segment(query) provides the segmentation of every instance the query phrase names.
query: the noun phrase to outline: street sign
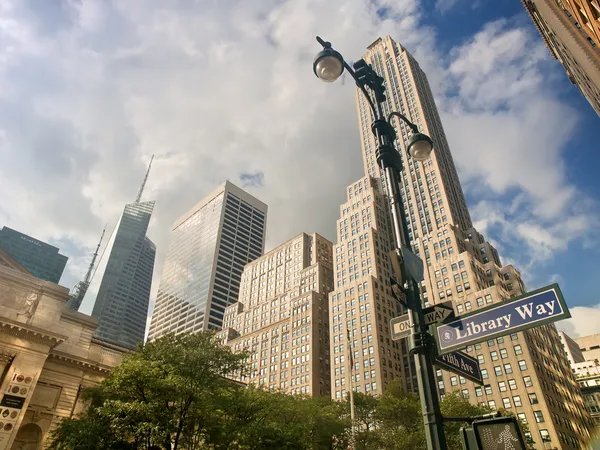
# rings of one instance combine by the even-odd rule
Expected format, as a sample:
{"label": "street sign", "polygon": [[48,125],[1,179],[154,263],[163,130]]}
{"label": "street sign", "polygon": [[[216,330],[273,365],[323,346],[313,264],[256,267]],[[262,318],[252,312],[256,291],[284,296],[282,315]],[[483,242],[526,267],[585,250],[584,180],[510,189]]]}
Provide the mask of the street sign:
{"label": "street sign", "polygon": [[423,310],[426,325],[430,325],[430,324],[446,322],[455,317],[452,301],[447,301],[447,302],[436,304]]}
{"label": "street sign", "polygon": [[438,356],[435,357],[435,365],[439,366],[445,369],[462,376],[462,377],[481,385],[483,382],[479,365],[478,360],[462,352],[457,351]]}
{"label": "street sign", "polygon": [[390,283],[392,296],[398,301],[405,307],[407,307],[406,297],[404,291],[398,282],[392,277],[390,277]]}
{"label": "street sign", "polygon": [[391,333],[392,340],[399,340],[406,337],[410,336],[412,330],[412,326],[410,322],[410,318],[408,314],[391,319],[390,323]]}
{"label": "street sign", "polygon": [[570,313],[558,285],[553,284],[532,292],[480,310],[468,315],[459,317],[449,323],[436,326],[434,335],[438,346],[438,354],[443,354],[470,345],[526,329],[571,317]]}
{"label": "street sign", "polygon": [[418,257],[409,249],[406,247],[402,247],[402,255],[404,259],[406,269],[415,281],[418,283],[424,280],[424,268],[423,261]]}

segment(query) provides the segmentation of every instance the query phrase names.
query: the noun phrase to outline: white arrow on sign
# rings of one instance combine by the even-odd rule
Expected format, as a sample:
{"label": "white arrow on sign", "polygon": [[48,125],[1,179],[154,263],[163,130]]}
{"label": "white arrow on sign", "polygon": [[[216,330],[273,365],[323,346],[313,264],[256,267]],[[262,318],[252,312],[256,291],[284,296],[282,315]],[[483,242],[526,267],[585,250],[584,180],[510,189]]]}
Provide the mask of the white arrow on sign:
{"label": "white arrow on sign", "polygon": [[410,336],[412,331],[412,327],[410,319],[408,314],[394,318],[390,320],[391,334],[392,340],[398,340]]}
{"label": "white arrow on sign", "polygon": [[455,317],[454,310],[452,305],[452,301],[448,301],[443,303],[437,304],[423,310],[426,325],[437,323],[441,323],[447,320]]}

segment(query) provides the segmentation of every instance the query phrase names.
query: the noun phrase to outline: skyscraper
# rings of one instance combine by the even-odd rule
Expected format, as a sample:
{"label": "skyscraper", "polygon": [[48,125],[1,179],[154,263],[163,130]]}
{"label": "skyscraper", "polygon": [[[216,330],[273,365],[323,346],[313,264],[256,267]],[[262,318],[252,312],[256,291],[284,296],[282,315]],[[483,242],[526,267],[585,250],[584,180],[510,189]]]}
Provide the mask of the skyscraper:
{"label": "skyscraper", "polygon": [[170,332],[202,331],[221,328],[225,308],[237,300],[243,266],[263,254],[266,226],[267,205],[231,183],[227,181],[212,192],[174,223],[150,327],[149,341]]}
{"label": "skyscraper", "polygon": [[[364,57],[386,81],[388,99],[383,106],[386,115],[393,111],[403,113],[434,141],[435,149],[430,159],[421,163],[408,157],[406,146],[411,130],[402,123],[394,122],[398,138],[395,143],[404,165],[401,181],[401,192],[408,222],[409,238],[414,251],[425,263],[425,278],[420,287],[425,305],[451,300],[458,315],[523,293],[525,289],[519,272],[512,266],[502,266],[497,250],[473,228],[456,170],[426,76],[415,59],[400,45],[387,36],[372,43]],[[376,161],[376,142],[371,130],[371,112],[361,93],[357,90],[359,123],[366,176],[349,187],[347,202],[342,205],[338,229],[338,243],[334,245],[336,289],[331,294],[332,397],[342,398],[349,387],[342,388],[346,355],[340,349],[347,328],[352,336],[352,352],[355,363],[351,379],[356,390],[378,394],[392,378],[402,377],[407,390],[416,391],[417,382],[405,339],[395,343],[390,340],[389,320],[402,313],[402,308],[390,293],[390,278],[394,275],[388,254],[393,247],[388,209],[383,193],[386,181]],[[514,412],[529,423],[533,439],[537,442],[548,442],[560,448],[574,448],[586,434],[583,406],[563,351],[554,325],[542,327],[468,347],[466,351],[479,360],[486,383],[481,387],[446,371],[436,370],[440,395],[458,389],[466,399],[494,408],[502,407]]]}
{"label": "skyscraper", "polygon": [[68,258],[60,253],[58,248],[5,226],[0,231],[0,247],[7,252],[36,277],[46,281],[58,284],[67,262]]}
{"label": "skyscraper", "polygon": [[245,266],[241,281],[239,301],[226,309],[222,331],[217,335],[236,352],[244,350],[251,352],[248,376],[240,379],[241,381],[296,394],[330,395],[329,331],[327,325],[329,319],[328,294],[333,289],[332,262],[332,243],[319,235],[302,233]]}
{"label": "skyscraper", "polygon": [[578,87],[596,112],[600,115],[600,3],[596,0],[522,0],[525,7],[553,57],[563,65],[571,82]]}
{"label": "skyscraper", "polygon": [[142,186],[134,203],[127,204],[115,228],[103,253],[108,257],[101,260],[86,295],[96,295],[92,316],[98,319],[98,326],[95,335],[98,339],[124,347],[132,349],[144,341],[156,248],[154,244],[146,235],[155,202],[151,201],[145,202],[140,201],[150,168],[150,165]]}

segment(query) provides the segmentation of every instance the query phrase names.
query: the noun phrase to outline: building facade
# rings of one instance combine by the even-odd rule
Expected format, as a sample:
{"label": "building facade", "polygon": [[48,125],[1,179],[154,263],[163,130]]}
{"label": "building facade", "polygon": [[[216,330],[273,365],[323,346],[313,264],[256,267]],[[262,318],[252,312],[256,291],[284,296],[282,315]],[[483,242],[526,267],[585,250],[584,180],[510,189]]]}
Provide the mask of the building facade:
{"label": "building facade", "polygon": [[575,342],[581,350],[583,357],[585,361],[600,361],[600,334],[595,334],[574,339]]}
{"label": "building facade", "polygon": [[94,318],[64,307],[69,297],[68,289],[35,277],[7,253],[0,251],[0,450],[39,449],[49,443],[51,433],[62,419],[71,417],[86,409],[80,397],[81,390],[99,384],[120,361],[125,349],[96,340],[93,335],[98,323]]}
{"label": "building facade", "polygon": [[212,192],[174,223],[150,327],[149,340],[155,339],[167,333],[195,332],[221,328],[225,308],[237,301],[243,267],[263,254],[266,229],[267,205],[231,183],[227,181]]}
{"label": "building facade", "polygon": [[[400,45],[387,36],[372,43],[364,57],[385,80],[387,101],[383,105],[385,116],[393,111],[403,113],[434,141],[435,149],[428,161],[416,162],[407,155],[406,144],[412,131],[402,123],[394,122],[398,138],[395,143],[404,165],[401,181],[401,192],[408,222],[409,239],[413,250],[424,262],[426,276],[420,287],[425,306],[450,300],[458,316],[521,294],[526,291],[520,274],[513,266],[503,266],[495,248],[473,228],[458,176],[427,78],[416,60]],[[367,176],[349,187],[347,202],[342,206],[338,229],[338,241],[334,248],[335,290],[330,294],[332,374],[332,398],[343,398],[351,380],[355,390],[379,395],[392,378],[401,377],[407,390],[417,391],[412,359],[408,355],[406,340],[390,341],[389,320],[404,312],[390,293],[390,278],[394,276],[388,252],[393,249],[388,210],[384,196],[386,180],[376,161],[376,142],[371,130],[372,113],[358,89],[357,100],[364,166]],[[485,385],[479,386],[449,372],[437,370],[439,395],[458,390],[472,402],[509,410],[528,423],[537,448],[578,448],[588,436],[582,399],[564,353],[553,350],[561,347],[555,326],[545,326],[467,347],[465,351],[479,360]],[[344,375],[346,353],[343,348],[346,329],[350,330],[354,369],[350,376]]]}
{"label": "building facade", "polygon": [[239,302],[226,308],[222,331],[217,335],[235,351],[250,351],[249,374],[240,377],[239,381],[295,394],[330,395],[329,331],[328,326],[329,317],[328,296],[333,287],[332,262],[332,243],[320,235],[303,233],[268,252],[262,257],[246,265],[241,279]]}
{"label": "building facade", "polygon": [[68,258],[60,253],[58,248],[5,226],[0,231],[0,248],[7,252],[29,271],[37,277],[43,280],[58,284],[65,268]]}
{"label": "building facade", "polygon": [[522,0],[525,7],[553,57],[562,63],[565,69],[568,77],[573,84],[577,86],[595,111],[600,115],[600,3],[596,0]]}
{"label": "building facade", "polygon": [[586,361],[581,350],[576,341],[572,339],[569,335],[559,330],[558,334],[562,345],[565,352],[570,365],[572,366],[576,363],[580,363]]}
{"label": "building facade", "polygon": [[92,316],[99,320],[95,336],[105,342],[131,349],[144,341],[156,249],[154,244],[146,235],[154,205],[154,201],[127,203],[103,253],[108,256],[100,260],[97,271],[85,295],[95,298]]}

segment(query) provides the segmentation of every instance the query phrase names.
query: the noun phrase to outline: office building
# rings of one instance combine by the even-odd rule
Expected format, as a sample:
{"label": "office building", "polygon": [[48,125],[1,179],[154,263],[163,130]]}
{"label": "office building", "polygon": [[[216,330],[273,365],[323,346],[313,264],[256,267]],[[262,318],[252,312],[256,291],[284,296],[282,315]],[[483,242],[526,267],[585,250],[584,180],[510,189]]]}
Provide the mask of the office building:
{"label": "office building", "polygon": [[585,361],[583,354],[579,346],[576,341],[572,339],[569,335],[559,330],[558,334],[564,350],[570,365],[572,366],[576,363],[580,363]]}
{"label": "office building", "polygon": [[[424,262],[424,279],[420,287],[425,306],[451,300],[457,315],[465,314],[521,294],[525,289],[520,273],[511,265],[503,266],[495,248],[473,228],[458,176],[427,78],[416,60],[400,45],[387,36],[372,43],[364,57],[385,80],[387,100],[383,106],[386,115],[393,111],[403,113],[434,141],[435,149],[428,161],[418,162],[408,157],[405,143],[410,138],[411,129],[393,119],[398,137],[395,143],[404,165],[400,186],[408,222],[409,239],[414,251]],[[391,379],[401,377],[407,390],[416,391],[417,385],[412,358],[408,356],[407,340],[391,341],[389,320],[403,312],[402,308],[390,293],[390,278],[394,276],[388,253],[393,248],[388,208],[383,195],[386,181],[376,162],[376,142],[371,130],[371,112],[361,93],[357,90],[359,123],[366,176],[349,187],[337,226],[338,242],[334,246],[335,289],[330,295],[332,374],[332,398],[341,398],[346,395],[349,382],[341,388],[345,364],[340,345],[348,328],[351,332],[354,369],[350,376],[355,390],[379,395]],[[439,395],[458,390],[470,401],[497,409],[505,408],[528,422],[536,447],[577,448],[588,436],[583,403],[565,355],[553,349],[561,347],[556,329],[552,324],[468,347],[464,350],[479,361],[485,385],[479,386],[452,373],[437,369]]]}
{"label": "office building", "polygon": [[237,300],[243,266],[263,254],[266,226],[267,205],[231,183],[227,181],[212,192],[174,223],[149,331],[149,341],[170,332],[179,333],[221,329],[225,308]]}
{"label": "office building", "polygon": [[155,245],[146,235],[155,202],[151,201],[142,202],[141,198],[150,168],[134,203],[127,204],[109,239],[107,246],[103,251],[105,257],[101,259],[86,294],[96,296],[92,314],[98,321],[98,327],[94,335],[100,340],[127,348],[133,349],[144,340],[156,250]]}
{"label": "office building", "polygon": [[584,360],[589,361],[600,361],[600,334],[595,334],[574,339],[575,342],[581,350]]}
{"label": "office building", "polygon": [[245,266],[240,284],[239,301],[226,309],[222,331],[217,336],[235,351],[250,351],[248,375],[240,377],[239,381],[293,394],[330,395],[329,335],[328,322],[329,318],[328,293],[333,289],[332,260],[332,243],[319,235],[302,233]]}
{"label": "office building", "polygon": [[529,15],[542,37],[552,56],[563,64],[570,81],[577,86],[599,116],[600,114],[600,4],[597,0],[522,0]]}
{"label": "office building", "polygon": [[21,264],[25,268],[35,276],[40,279],[58,284],[65,268],[68,258],[60,253],[58,248],[5,226],[0,231],[0,247],[7,252]]}

